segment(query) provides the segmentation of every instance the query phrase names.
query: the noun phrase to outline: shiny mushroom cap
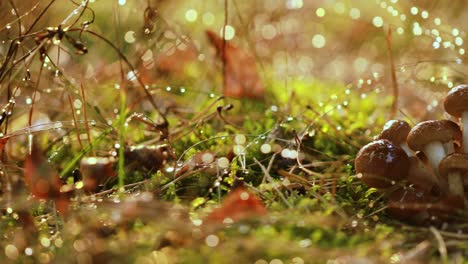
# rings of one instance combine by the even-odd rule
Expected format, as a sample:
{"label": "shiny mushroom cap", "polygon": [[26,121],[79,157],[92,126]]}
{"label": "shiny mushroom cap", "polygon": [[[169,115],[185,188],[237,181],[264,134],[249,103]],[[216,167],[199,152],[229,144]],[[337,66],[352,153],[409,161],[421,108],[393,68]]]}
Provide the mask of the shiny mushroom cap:
{"label": "shiny mushroom cap", "polygon": [[445,99],[444,104],[445,111],[451,115],[460,118],[463,112],[468,111],[468,84],[463,84],[455,87],[450,90]]}
{"label": "shiny mushroom cap", "polygon": [[389,140],[381,139],[370,143],[363,147],[358,153],[355,160],[355,166],[356,172],[362,174],[361,180],[369,186],[377,188],[387,188],[393,185],[393,182],[407,178],[410,163],[407,155],[404,150],[388,141]]}
{"label": "shiny mushroom cap", "polygon": [[468,176],[468,154],[458,153],[453,153],[442,160],[439,166],[439,172],[441,176],[446,178],[450,172],[455,171],[463,172],[460,174],[463,175],[461,176],[466,175]]}
{"label": "shiny mushroom cap", "polygon": [[447,122],[449,120],[438,121],[440,120],[432,120],[428,121],[425,121],[418,124],[412,128],[408,135],[407,142],[409,147],[415,151],[419,151],[423,150],[424,146],[432,142],[438,141],[442,143],[445,143],[453,139],[454,139],[455,135],[454,131],[451,127]]}
{"label": "shiny mushroom cap", "polygon": [[407,136],[411,129],[410,125],[405,121],[401,120],[391,120],[387,122],[386,122],[383,129],[377,138],[378,139],[386,139],[392,142],[393,144],[398,145],[405,143]]}
{"label": "shiny mushroom cap", "polygon": [[83,176],[84,189],[91,192],[96,190],[99,184],[106,182],[110,178],[116,175],[113,167],[115,162],[113,158],[103,157],[90,156],[88,157],[83,157],[80,162],[80,169]]}
{"label": "shiny mushroom cap", "polygon": [[427,206],[431,201],[431,197],[425,193],[412,188],[400,188],[388,194],[388,204],[387,211],[390,215],[399,219],[406,220],[417,223],[422,222],[428,218],[427,210]]}

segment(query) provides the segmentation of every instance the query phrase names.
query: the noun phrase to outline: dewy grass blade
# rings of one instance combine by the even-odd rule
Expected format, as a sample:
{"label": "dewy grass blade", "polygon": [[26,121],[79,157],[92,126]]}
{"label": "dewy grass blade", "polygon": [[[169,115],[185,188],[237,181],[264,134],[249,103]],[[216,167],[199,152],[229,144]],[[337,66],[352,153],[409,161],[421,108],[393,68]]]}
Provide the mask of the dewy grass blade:
{"label": "dewy grass blade", "polygon": [[128,111],[126,107],[126,97],[125,92],[121,89],[120,95],[121,103],[120,108],[119,125],[119,129],[118,133],[119,137],[118,163],[118,182],[119,190],[123,185],[124,187],[125,169],[125,161],[124,157],[125,143],[125,135],[127,123],[126,120],[127,113]]}

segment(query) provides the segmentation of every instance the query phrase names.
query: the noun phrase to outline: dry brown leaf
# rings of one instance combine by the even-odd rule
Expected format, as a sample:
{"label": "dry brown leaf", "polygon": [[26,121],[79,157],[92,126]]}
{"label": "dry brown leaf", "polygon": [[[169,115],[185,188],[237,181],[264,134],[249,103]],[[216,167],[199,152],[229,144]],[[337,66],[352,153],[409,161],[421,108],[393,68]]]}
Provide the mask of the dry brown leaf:
{"label": "dry brown leaf", "polygon": [[67,193],[61,192],[62,182],[57,171],[50,165],[43,155],[41,149],[34,144],[30,155],[28,155],[25,161],[24,174],[24,179],[27,186],[33,196],[38,199],[54,200],[56,203],[56,207],[59,212],[63,213],[67,212],[69,201]]}
{"label": "dry brown leaf", "polygon": [[[215,46],[219,58],[225,61],[225,86],[223,89],[223,94],[228,97],[241,98],[264,99],[265,89],[261,81],[256,68],[255,58],[245,51],[228,42],[224,43],[222,39],[213,31],[206,31],[209,41]],[[222,51],[224,46],[225,52]]]}
{"label": "dry brown leaf", "polygon": [[220,208],[214,210],[207,216],[206,221],[213,223],[213,222],[222,223],[226,219],[230,219],[233,221],[238,221],[249,217],[256,216],[261,216],[267,214],[267,210],[266,208],[259,198],[245,188],[241,186],[236,188],[228,194],[222,203]]}

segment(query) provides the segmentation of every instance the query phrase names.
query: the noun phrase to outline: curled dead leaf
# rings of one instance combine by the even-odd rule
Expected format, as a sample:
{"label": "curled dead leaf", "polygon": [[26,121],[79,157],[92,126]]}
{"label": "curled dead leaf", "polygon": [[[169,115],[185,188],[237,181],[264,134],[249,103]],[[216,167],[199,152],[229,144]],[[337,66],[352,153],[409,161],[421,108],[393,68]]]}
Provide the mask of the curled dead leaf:
{"label": "curled dead leaf", "polygon": [[225,62],[225,84],[223,91],[224,96],[238,98],[264,99],[265,89],[261,81],[256,68],[256,62],[254,57],[245,51],[228,42],[224,42],[214,31],[206,31],[207,37],[216,49],[219,58]]}
{"label": "curled dead leaf", "polygon": [[239,221],[251,217],[258,216],[262,216],[267,214],[267,210],[265,206],[257,196],[242,186],[240,186],[230,192],[226,197],[222,203],[220,207],[214,210],[207,216],[206,221],[210,223],[222,223],[228,221]]}
{"label": "curled dead leaf", "polygon": [[24,166],[24,180],[31,194],[37,199],[55,200],[56,204],[56,207],[59,212],[64,213],[68,210],[69,200],[69,192],[62,192],[61,189],[63,184],[58,173],[45,158],[42,153],[42,151],[37,145],[33,145],[31,154],[27,156]]}

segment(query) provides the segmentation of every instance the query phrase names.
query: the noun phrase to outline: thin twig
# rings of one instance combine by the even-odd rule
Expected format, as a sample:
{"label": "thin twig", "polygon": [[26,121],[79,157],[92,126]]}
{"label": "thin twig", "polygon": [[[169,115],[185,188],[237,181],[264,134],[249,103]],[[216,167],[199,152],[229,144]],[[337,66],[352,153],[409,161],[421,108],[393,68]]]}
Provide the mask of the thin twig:
{"label": "thin twig", "polygon": [[82,150],[83,150],[83,145],[80,138],[80,135],[78,127],[76,115],[74,110],[72,98],[70,94],[68,94],[68,98],[71,110],[72,111],[73,123],[75,129],[78,142]]}
{"label": "thin twig", "polygon": [[447,248],[444,240],[442,236],[439,231],[435,228],[431,226],[429,229],[433,234],[438,244],[438,250],[440,254],[442,262],[443,263],[447,263],[448,258],[447,257]]}
{"label": "thin twig", "polygon": [[41,76],[43,68],[44,67],[43,64],[41,64],[38,77],[33,93],[31,105],[29,113],[28,124],[30,127],[32,124],[32,120],[34,108],[35,103],[36,99],[36,94],[38,93],[40,80],[41,80]]}
{"label": "thin twig", "polygon": [[390,119],[394,119],[397,113],[399,93],[399,89],[397,80],[395,66],[393,57],[392,52],[391,30],[389,26],[386,36],[386,40],[388,52],[389,62],[390,64],[391,76],[393,91],[393,99],[391,107],[390,118]]}
{"label": "thin twig", "polygon": [[[84,122],[87,135],[88,142],[90,146],[92,155],[94,156],[96,155],[92,145],[92,141],[91,136],[90,129],[87,116],[87,108],[85,103],[83,106],[83,108]],[[84,88],[83,83],[81,83],[81,93],[83,102],[86,102],[86,100]]]}
{"label": "thin twig", "polygon": [[221,58],[222,58],[223,87],[223,91],[225,91],[227,83],[226,73],[227,75],[226,66],[226,29],[228,21],[228,0],[224,0],[224,24],[222,33],[222,37],[223,41]]}
{"label": "thin twig", "polygon": [[[269,172],[268,169],[255,158],[254,159],[254,160],[261,169],[263,172],[266,179],[272,184],[273,188],[278,194],[279,196],[283,201],[290,209],[293,208],[292,204],[289,203],[289,202],[281,191],[275,186],[274,181]],[[271,164],[273,159],[274,159],[275,155],[273,155],[272,158],[270,161]]]}

